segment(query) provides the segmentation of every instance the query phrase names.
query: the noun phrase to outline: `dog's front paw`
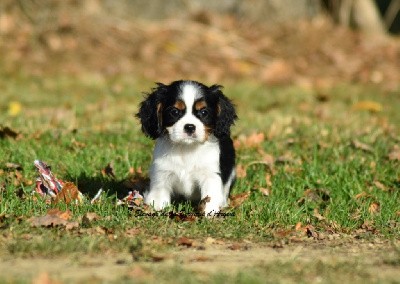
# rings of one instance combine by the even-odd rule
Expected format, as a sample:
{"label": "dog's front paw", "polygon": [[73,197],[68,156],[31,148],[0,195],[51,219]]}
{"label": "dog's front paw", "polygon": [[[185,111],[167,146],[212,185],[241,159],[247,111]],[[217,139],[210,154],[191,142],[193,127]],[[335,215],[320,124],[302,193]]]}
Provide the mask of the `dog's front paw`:
{"label": "dog's front paw", "polygon": [[153,207],[154,209],[158,211],[163,209],[169,206],[170,204],[170,197],[165,195],[155,194],[153,194],[149,193],[145,198],[144,202],[149,205]]}
{"label": "dog's front paw", "polygon": [[222,208],[221,204],[216,204],[218,203],[213,204],[211,203],[207,203],[205,207],[205,208],[204,212],[206,217],[213,217],[220,212],[221,208]]}

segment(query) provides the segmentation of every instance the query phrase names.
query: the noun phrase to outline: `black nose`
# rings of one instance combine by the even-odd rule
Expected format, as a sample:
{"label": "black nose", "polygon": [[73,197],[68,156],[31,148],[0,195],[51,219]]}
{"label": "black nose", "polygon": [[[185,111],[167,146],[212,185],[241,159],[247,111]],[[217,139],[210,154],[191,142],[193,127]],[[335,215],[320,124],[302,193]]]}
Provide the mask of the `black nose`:
{"label": "black nose", "polygon": [[185,126],[184,124],[184,129],[187,134],[193,134],[195,132],[196,128],[194,124],[186,124]]}

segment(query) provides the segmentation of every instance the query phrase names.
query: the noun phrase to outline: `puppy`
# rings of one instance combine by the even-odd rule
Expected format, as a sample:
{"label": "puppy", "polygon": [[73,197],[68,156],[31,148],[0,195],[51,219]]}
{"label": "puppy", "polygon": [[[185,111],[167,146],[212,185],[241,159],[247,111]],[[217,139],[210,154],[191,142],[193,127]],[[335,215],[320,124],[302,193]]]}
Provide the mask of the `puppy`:
{"label": "puppy", "polygon": [[169,85],[159,83],[141,104],[137,116],[140,120],[143,132],[149,137],[156,140],[150,172],[150,189],[145,195],[145,203],[152,205],[157,210],[162,209],[170,204],[172,198],[180,197],[192,201],[199,201],[207,196],[211,199],[205,204],[205,213],[212,216],[228,204],[228,197],[235,180],[235,152],[230,134],[230,128],[237,118],[234,106],[228,98],[223,94],[219,85],[206,86],[198,82],[181,80],[173,82]]}

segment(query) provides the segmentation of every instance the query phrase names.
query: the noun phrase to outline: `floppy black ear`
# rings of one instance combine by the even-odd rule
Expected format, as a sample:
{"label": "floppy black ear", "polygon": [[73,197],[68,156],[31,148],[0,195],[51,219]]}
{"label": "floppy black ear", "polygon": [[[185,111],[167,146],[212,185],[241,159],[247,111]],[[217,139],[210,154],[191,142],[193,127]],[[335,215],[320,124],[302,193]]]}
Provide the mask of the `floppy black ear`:
{"label": "floppy black ear", "polygon": [[160,83],[157,83],[157,88],[152,89],[152,93],[148,94],[146,98],[140,105],[139,111],[136,115],[140,120],[142,126],[141,128],[144,133],[149,137],[153,139],[157,139],[162,133],[162,119],[163,101],[163,97],[166,91],[166,86]]}
{"label": "floppy black ear", "polygon": [[237,118],[238,118],[236,114],[235,107],[231,101],[223,94],[221,90],[222,86],[218,85],[214,85],[210,87],[210,91],[218,98],[217,103],[217,117],[216,124],[214,132],[214,135],[219,138],[225,136],[230,136],[230,128],[234,123]]}

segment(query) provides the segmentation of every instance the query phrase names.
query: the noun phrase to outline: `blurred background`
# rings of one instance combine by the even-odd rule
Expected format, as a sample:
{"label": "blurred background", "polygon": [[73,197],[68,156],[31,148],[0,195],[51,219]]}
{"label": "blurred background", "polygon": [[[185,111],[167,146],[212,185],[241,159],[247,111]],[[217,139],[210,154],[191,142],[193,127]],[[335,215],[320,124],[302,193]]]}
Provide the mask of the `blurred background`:
{"label": "blurred background", "polygon": [[0,71],[7,75],[18,73],[37,76],[62,74],[76,76],[91,74],[102,77],[128,75],[137,80],[157,81],[166,83],[180,78],[201,80],[207,83],[221,83],[239,80],[245,80],[270,85],[294,84],[303,87],[329,87],[338,83],[350,82],[378,84],[389,90],[397,90],[400,79],[400,44],[398,36],[400,31],[400,0],[201,0],[154,0],[150,1],[132,0],[115,1],[111,0],[0,0]]}

